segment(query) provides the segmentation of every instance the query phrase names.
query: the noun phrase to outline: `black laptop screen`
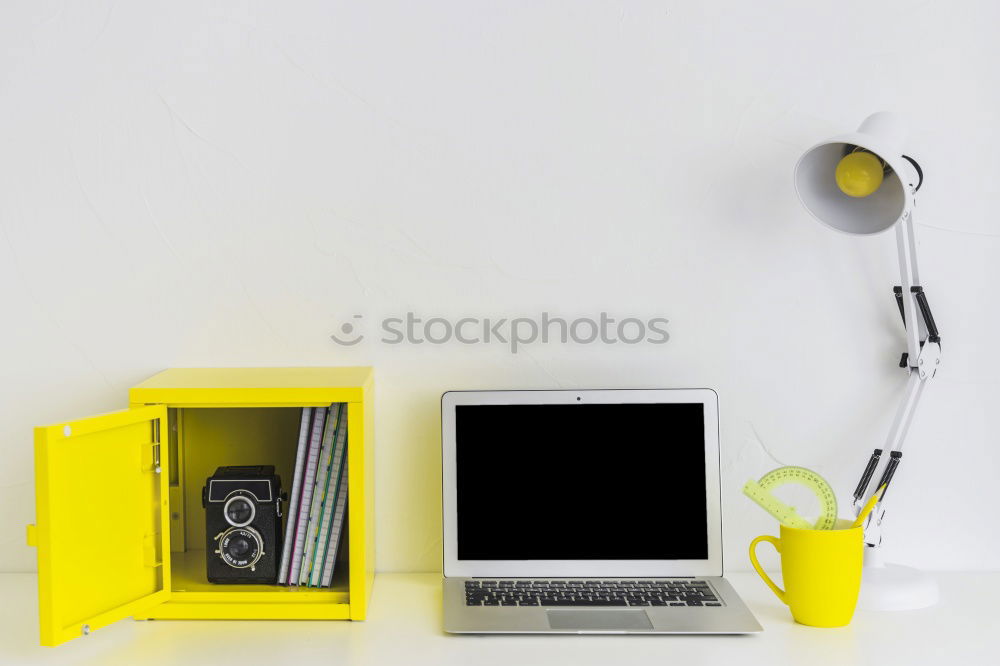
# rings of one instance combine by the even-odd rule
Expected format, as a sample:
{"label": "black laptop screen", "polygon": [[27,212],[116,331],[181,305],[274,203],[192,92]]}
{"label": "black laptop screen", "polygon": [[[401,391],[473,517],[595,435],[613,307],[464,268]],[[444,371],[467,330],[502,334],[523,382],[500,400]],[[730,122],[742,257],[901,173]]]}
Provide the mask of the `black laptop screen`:
{"label": "black laptop screen", "polygon": [[456,406],[457,538],[458,560],[584,560],[707,559],[707,524],[704,407],[701,403],[665,404],[460,405]]}

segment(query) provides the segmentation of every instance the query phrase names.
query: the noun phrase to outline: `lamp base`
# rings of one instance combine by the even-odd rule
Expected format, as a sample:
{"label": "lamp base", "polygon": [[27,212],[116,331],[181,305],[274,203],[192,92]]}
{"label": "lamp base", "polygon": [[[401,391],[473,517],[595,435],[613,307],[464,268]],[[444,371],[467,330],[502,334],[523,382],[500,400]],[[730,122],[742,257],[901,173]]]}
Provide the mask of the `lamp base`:
{"label": "lamp base", "polygon": [[936,580],[928,574],[912,567],[884,563],[879,548],[866,547],[862,583],[858,603],[858,609],[865,610],[896,611],[921,609],[935,605],[939,599],[939,588]]}

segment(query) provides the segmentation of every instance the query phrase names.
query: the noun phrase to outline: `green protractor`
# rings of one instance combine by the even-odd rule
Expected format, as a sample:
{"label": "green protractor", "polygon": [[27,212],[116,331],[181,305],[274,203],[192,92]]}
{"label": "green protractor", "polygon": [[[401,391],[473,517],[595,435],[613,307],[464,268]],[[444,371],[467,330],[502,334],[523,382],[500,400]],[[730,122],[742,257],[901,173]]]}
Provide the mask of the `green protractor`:
{"label": "green protractor", "polygon": [[[743,489],[744,493],[784,525],[801,529],[833,529],[837,519],[837,503],[835,494],[829,483],[818,474],[806,468],[793,466],[786,466],[774,470],[766,474],[758,481],[748,480]],[[791,483],[799,484],[806,487],[815,494],[820,504],[820,514],[814,524],[801,517],[793,507],[786,504],[773,495],[772,491],[776,488]]]}

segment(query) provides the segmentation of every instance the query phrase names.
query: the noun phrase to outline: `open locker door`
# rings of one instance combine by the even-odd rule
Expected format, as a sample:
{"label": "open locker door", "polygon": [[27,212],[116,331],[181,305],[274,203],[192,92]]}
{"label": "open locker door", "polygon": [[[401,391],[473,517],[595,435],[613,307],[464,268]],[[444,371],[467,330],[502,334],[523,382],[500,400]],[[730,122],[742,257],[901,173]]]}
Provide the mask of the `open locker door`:
{"label": "open locker door", "polygon": [[168,426],[165,406],[148,406],[35,429],[36,525],[28,527],[28,542],[37,546],[41,645],[55,646],[166,601],[170,594],[168,483],[166,472],[168,446],[159,447],[159,430]]}

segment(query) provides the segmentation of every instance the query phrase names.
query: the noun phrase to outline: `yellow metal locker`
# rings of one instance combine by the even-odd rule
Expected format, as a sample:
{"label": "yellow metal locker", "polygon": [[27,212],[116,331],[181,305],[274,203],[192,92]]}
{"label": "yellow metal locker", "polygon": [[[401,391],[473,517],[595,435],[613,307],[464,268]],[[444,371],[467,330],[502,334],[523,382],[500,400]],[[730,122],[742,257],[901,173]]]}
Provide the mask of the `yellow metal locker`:
{"label": "yellow metal locker", "polygon": [[[189,368],[163,371],[129,390],[129,410],[41,427],[35,430],[37,523],[28,527],[28,543],[38,547],[40,623],[41,644],[53,646],[131,615],[138,619],[365,619],[374,576],[373,410],[373,371],[369,367],[307,368]],[[272,585],[220,585],[206,582],[204,512],[200,500],[201,487],[219,465],[275,464],[286,492],[291,488],[301,407],[326,407],[335,402],[348,404],[348,496],[347,521],[332,588],[291,587]]]}

